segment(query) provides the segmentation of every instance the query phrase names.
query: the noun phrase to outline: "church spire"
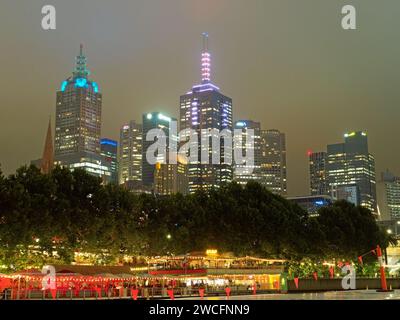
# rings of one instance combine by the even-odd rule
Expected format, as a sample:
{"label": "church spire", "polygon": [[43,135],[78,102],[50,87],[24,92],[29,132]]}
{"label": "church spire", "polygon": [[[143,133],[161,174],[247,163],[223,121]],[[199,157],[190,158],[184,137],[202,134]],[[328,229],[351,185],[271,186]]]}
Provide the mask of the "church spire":
{"label": "church spire", "polygon": [[54,164],[54,154],[52,137],[51,118],[49,118],[48,130],[47,131],[44,149],[43,152],[40,169],[43,174],[49,174],[53,168]]}

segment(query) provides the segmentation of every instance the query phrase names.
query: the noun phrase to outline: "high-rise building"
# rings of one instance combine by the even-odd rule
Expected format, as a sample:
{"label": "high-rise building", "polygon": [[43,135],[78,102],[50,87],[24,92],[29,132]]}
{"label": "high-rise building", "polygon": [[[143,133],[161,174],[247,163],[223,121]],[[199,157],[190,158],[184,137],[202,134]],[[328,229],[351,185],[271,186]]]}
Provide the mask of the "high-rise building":
{"label": "high-rise building", "polygon": [[286,152],[286,141],[285,134],[277,130],[261,130],[262,149],[261,168],[261,183],[273,193],[283,196],[287,196],[287,175]]}
{"label": "high-rise building", "polygon": [[244,185],[251,181],[256,181],[260,182],[261,180],[260,169],[261,171],[262,153],[261,126],[259,122],[257,122],[250,120],[241,120],[235,122],[234,129],[237,130],[241,130],[242,133],[241,142],[238,140],[234,142],[234,149],[242,153],[244,157],[249,156],[243,154],[248,151],[252,153],[253,159],[252,164],[246,163],[243,164],[239,163],[235,163],[234,168],[234,180],[240,184]]}
{"label": "high-rise building", "polygon": [[400,220],[400,177],[395,176],[394,174],[388,171],[382,173],[380,179],[377,184],[378,199],[379,209],[381,216],[381,220]]}
{"label": "high-rise building", "polygon": [[[142,182],[143,186],[148,187],[154,187],[154,175],[156,167],[155,166],[156,163],[165,164],[169,162],[168,159],[170,139],[170,129],[172,124],[177,122],[176,119],[167,116],[159,112],[155,112],[149,113],[143,115],[142,150]],[[166,153],[155,153],[154,156],[157,161],[153,164],[149,162],[146,155],[150,147],[161,137],[155,138],[157,139],[151,141],[147,141],[147,136],[149,131],[154,130],[161,130],[165,136],[166,149]],[[177,142],[176,131],[174,135],[171,131],[172,138]]]}
{"label": "high-rise building", "polygon": [[108,169],[107,173],[111,174],[104,177],[106,183],[118,184],[118,142],[110,139],[103,138],[100,143],[101,147],[101,154],[104,167],[105,165]]}
{"label": "high-rise building", "polygon": [[374,157],[369,153],[368,146],[368,140],[366,132],[353,132],[345,134],[345,143],[328,145],[327,150],[327,175],[330,190],[334,190],[341,186],[357,185],[359,191],[360,205],[366,207],[375,213],[377,212],[376,197],[376,188],[375,165]]}
{"label": "high-rise building", "polygon": [[187,170],[188,168],[187,163],[180,162],[178,158],[177,164],[156,164],[156,167],[154,179],[154,193],[160,195],[168,195],[180,193],[186,195],[188,192],[188,183]]}
{"label": "high-rise building", "polygon": [[347,185],[343,185],[337,186],[332,190],[332,197],[336,200],[345,200],[355,205],[355,206],[359,206],[361,203],[361,197],[359,188],[357,184],[351,184]]}
{"label": "high-rise building", "polygon": [[139,124],[135,121],[131,121],[122,127],[120,131],[120,140],[119,163],[119,183],[124,184],[128,182],[138,185],[142,182],[142,177],[142,124]]}
{"label": "high-rise building", "polygon": [[335,200],[331,197],[326,195],[313,195],[311,196],[306,196],[288,197],[287,200],[297,204],[306,211],[307,211],[310,217],[316,217],[319,215],[318,212],[321,208],[331,206]]}
{"label": "high-rise building", "polygon": [[[203,33],[203,49],[201,63],[201,84],[193,86],[190,91],[180,97],[180,130],[187,130],[186,141],[180,141],[183,143],[189,141],[191,135],[195,132],[198,138],[198,161],[190,161],[188,170],[189,184],[189,192],[192,193],[201,189],[205,190],[213,188],[218,188],[221,184],[231,182],[233,178],[232,153],[232,143],[228,143],[226,139],[222,138],[223,132],[232,134],[233,125],[232,114],[232,99],[222,94],[219,88],[211,82],[211,56],[208,49],[208,35]],[[212,147],[213,143],[209,141],[208,146],[199,142],[203,131],[210,133],[210,140],[219,140],[220,144],[219,149],[220,153],[218,157],[220,161],[212,161],[216,157]],[[208,159],[202,159],[202,154],[208,154]],[[190,134],[188,130],[193,130]],[[217,132],[222,133],[217,136]]]}
{"label": "high-rise building", "polygon": [[87,68],[87,61],[86,57],[83,53],[83,47],[81,44],[79,57],[78,55],[76,59],[76,66],[71,77],[63,82],[60,89],[57,93],[56,112],[55,147],[55,160],[57,164],[68,167],[72,170],[78,168],[82,168],[92,174],[103,178],[107,173],[108,168],[102,165],[100,150],[101,124],[102,95],[99,91],[99,87],[97,83],[89,79],[90,72]]}
{"label": "high-rise building", "polygon": [[310,194],[314,196],[315,195],[330,195],[327,178],[326,166],[327,164],[327,152],[308,152],[309,159],[309,163],[310,185]]}

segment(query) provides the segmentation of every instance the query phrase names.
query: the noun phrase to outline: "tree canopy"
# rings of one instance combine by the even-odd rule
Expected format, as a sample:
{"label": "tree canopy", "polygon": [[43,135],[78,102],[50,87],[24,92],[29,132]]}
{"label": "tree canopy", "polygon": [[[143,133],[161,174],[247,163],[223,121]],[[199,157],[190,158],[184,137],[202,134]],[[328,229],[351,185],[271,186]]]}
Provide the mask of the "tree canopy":
{"label": "tree canopy", "polygon": [[385,249],[391,239],[379,229],[371,212],[346,202],[337,202],[333,206],[322,208],[317,218],[311,218],[303,209],[281,197],[273,194],[259,184],[251,182],[244,187],[233,182],[216,190],[184,196],[180,194],[162,197],[151,195],[136,195],[119,186],[111,185],[102,186],[101,180],[80,170],[72,172],[57,166],[50,175],[42,175],[39,169],[32,166],[19,168],[16,173],[5,178],[0,170],[0,265],[4,265],[13,270],[56,261],[64,263],[72,263],[76,252],[92,254],[96,257],[92,263],[108,264],[123,256],[183,254],[214,248],[222,252],[231,252],[237,255],[252,255],[271,258],[290,258],[298,261],[303,258],[318,259],[338,257],[351,259],[380,245]]}

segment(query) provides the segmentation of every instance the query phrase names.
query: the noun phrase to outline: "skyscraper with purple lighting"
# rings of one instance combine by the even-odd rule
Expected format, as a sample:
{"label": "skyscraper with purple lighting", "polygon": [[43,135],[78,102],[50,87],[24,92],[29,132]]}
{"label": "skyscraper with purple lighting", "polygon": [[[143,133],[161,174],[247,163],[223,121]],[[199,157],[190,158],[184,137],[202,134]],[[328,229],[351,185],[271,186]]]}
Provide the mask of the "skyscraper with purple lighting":
{"label": "skyscraper with purple lighting", "polygon": [[[219,135],[220,143],[220,164],[212,163],[213,150],[211,141],[208,146],[204,147],[208,149],[203,151],[200,141],[201,133],[203,132],[217,129],[220,133],[224,130],[233,131],[232,99],[222,94],[217,86],[212,83],[211,78],[211,56],[208,46],[208,34],[203,33],[203,49],[201,57],[201,84],[193,86],[191,90],[180,98],[180,130],[186,130],[190,129],[197,133],[199,145],[198,150],[198,162],[190,161],[188,172],[189,184],[189,192],[192,193],[198,190],[205,190],[213,188],[218,188],[221,184],[230,182],[233,178],[233,167],[230,159],[225,159],[224,154],[232,154],[232,145],[225,146],[223,140]],[[208,153],[209,157],[209,162],[205,164],[206,161],[201,161],[201,154]],[[189,141],[190,134],[187,130],[186,141]]]}

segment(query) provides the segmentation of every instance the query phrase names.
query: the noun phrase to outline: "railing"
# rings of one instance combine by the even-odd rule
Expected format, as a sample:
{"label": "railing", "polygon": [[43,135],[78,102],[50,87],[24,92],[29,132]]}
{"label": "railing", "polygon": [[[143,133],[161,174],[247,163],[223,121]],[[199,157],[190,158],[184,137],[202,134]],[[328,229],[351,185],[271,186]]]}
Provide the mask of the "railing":
{"label": "railing", "polygon": [[[121,289],[114,289],[97,291],[96,289],[88,290],[90,289],[77,291],[72,289],[57,289],[55,297],[56,300],[84,300],[88,299],[92,300],[101,299],[133,299],[131,289],[129,288],[125,288]],[[138,288],[138,299],[144,300],[159,299],[170,299],[168,292],[169,290],[173,290],[174,297],[178,298],[191,297],[200,297],[200,288],[181,287],[170,289],[158,287],[149,287],[147,288]],[[4,292],[3,300],[48,300],[53,299],[50,291],[45,291],[38,289],[23,289],[18,292],[16,289],[9,289]],[[232,296],[253,294],[253,289],[245,286],[230,286]],[[225,287],[209,287],[204,290],[204,296],[226,296]],[[277,290],[269,290],[257,291],[260,293],[277,292]]]}

